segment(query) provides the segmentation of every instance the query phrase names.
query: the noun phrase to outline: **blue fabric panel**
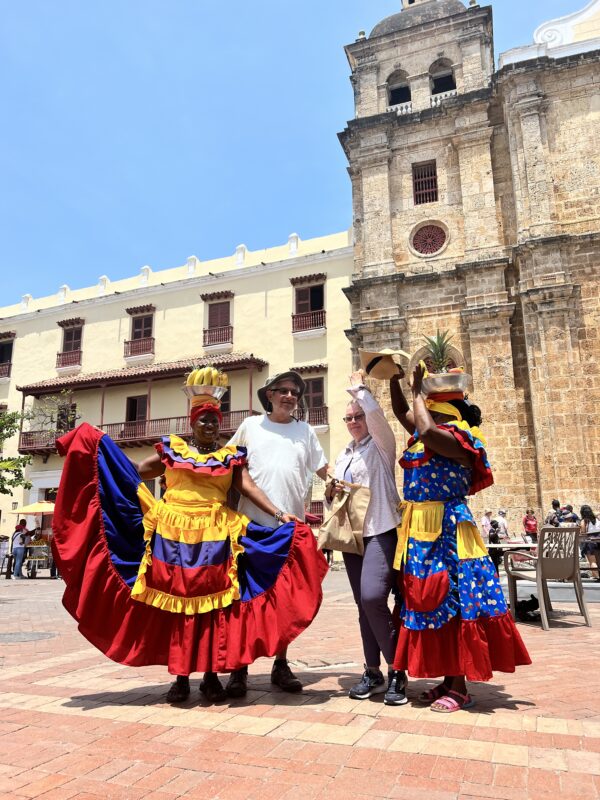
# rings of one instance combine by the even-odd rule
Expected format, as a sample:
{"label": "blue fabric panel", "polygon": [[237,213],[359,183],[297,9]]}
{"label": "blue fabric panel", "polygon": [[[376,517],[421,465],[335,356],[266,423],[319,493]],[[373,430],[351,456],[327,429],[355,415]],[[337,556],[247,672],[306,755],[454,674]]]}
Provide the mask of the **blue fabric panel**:
{"label": "blue fabric panel", "polygon": [[98,452],[98,470],[99,492],[106,538],[112,561],[120,575],[127,585],[133,586],[145,548],[143,526],[142,522],[143,516],[137,493],[141,479],[132,463],[109,437],[105,436],[99,441]]}
{"label": "blue fabric panel", "polygon": [[156,533],[153,542],[153,557],[167,564],[187,568],[194,568],[218,565],[226,562],[231,555],[230,540],[221,541],[209,541],[191,545],[163,538]]}
{"label": "blue fabric panel", "polygon": [[261,526],[251,522],[247,526],[246,536],[240,538],[240,542],[244,548],[244,553],[238,558],[238,575],[241,601],[248,601],[269,589],[275,582],[288,556],[295,529],[295,523],[291,522],[274,529]]}

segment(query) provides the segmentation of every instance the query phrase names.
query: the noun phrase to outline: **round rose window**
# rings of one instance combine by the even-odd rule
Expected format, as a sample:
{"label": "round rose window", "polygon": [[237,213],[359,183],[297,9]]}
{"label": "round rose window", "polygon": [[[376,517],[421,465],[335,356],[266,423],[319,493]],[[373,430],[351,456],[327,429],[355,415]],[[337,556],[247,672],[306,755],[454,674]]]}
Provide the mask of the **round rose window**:
{"label": "round rose window", "polygon": [[446,241],[446,232],[439,225],[428,224],[417,230],[412,239],[412,245],[415,251],[423,255],[429,255],[434,254],[443,248]]}

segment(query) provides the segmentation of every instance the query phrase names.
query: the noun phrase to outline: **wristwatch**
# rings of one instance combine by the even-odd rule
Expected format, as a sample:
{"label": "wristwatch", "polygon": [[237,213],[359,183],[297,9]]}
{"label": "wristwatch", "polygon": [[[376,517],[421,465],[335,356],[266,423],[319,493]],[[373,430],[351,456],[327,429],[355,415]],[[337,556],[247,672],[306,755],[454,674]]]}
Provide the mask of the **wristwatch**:
{"label": "wristwatch", "polygon": [[274,515],[275,520],[280,523],[281,523],[284,515],[284,512],[278,509]]}

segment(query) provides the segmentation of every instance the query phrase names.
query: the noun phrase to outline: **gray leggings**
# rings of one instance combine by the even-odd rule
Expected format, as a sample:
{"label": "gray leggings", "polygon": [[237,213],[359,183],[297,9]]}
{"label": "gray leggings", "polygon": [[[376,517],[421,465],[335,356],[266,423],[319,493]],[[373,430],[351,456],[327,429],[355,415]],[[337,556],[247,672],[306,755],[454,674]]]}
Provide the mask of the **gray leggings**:
{"label": "gray leggings", "polygon": [[388,604],[388,600],[394,581],[393,561],[397,542],[397,533],[395,529],[364,539],[364,556],[344,553],[343,557],[354,598],[359,610],[359,622],[364,652],[365,664],[370,667],[380,666],[380,657],[382,653],[389,666],[393,665],[398,634]]}

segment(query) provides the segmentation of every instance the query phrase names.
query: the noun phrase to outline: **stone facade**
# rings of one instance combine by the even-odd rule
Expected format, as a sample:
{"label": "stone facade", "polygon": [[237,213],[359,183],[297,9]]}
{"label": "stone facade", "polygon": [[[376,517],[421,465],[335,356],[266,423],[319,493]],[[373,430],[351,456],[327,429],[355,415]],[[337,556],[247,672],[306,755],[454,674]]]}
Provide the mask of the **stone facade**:
{"label": "stone facade", "polygon": [[[413,353],[423,345],[422,335],[450,329],[473,377],[473,398],[482,408],[497,484],[475,503],[521,511],[529,506],[545,510],[554,496],[564,502],[600,504],[596,475],[600,458],[600,438],[593,414],[600,398],[599,285],[600,263],[600,156],[596,142],[600,115],[600,53],[592,40],[563,55],[547,50],[544,56],[520,60],[514,56],[494,72],[492,11],[490,7],[466,6],[458,0],[416,0],[347,47],[357,114],[340,136],[350,166],[356,247],[353,280],[346,292],[352,306],[352,324],[348,333],[353,349],[395,345]],[[419,203],[413,188],[413,166],[434,163],[437,174],[437,201]],[[442,230],[434,253],[420,253],[412,236],[425,224]]]}

